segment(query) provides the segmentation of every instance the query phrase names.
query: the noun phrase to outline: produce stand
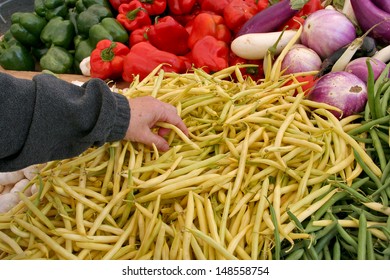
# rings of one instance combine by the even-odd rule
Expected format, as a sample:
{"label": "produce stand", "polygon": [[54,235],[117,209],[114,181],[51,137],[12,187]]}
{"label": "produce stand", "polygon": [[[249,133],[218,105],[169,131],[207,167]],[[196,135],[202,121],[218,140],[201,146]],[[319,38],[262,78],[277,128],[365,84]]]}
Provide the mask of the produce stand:
{"label": "produce stand", "polygon": [[[31,71],[23,71],[7,70],[3,69],[5,68],[0,67],[0,72],[3,72],[11,75],[18,78],[27,79],[32,79],[35,75],[40,74],[41,74],[41,72]],[[71,82],[77,81],[84,82],[88,81],[91,78],[82,75],[72,74],[57,74],[57,76],[61,79],[66,81]]]}
{"label": "produce stand", "polygon": [[[390,98],[389,63],[379,70],[368,67],[366,82],[359,78],[349,85],[351,72],[337,89],[338,101],[346,99],[341,105],[330,102],[335,92],[321,92],[321,100],[313,99],[322,80],[316,77],[320,69],[291,72],[282,63],[298,43],[303,43],[303,24],[295,29],[290,29],[279,50],[259,39],[252,41],[262,45],[264,56],[260,59],[248,58],[232,63],[210,63],[227,51],[226,34],[209,38],[200,55],[194,50],[201,39],[195,40],[191,29],[188,40],[191,51],[191,64],[184,56],[166,52],[143,41],[133,45],[123,56],[122,74],[109,84],[126,97],[152,96],[175,106],[191,133],[187,136],[169,123],[157,123],[160,127],[172,129],[166,138],[171,148],[164,153],[140,143],[120,141],[89,148],[77,157],[35,165],[19,171],[20,180],[0,186],[2,191],[8,187],[9,193],[23,179],[27,179],[22,190],[11,194],[17,203],[0,214],[0,260],[28,259],[75,260],[358,260],[388,260],[390,256],[390,133]],[[42,71],[62,70],[52,74],[68,82],[87,82],[91,77],[69,72],[74,65],[64,69],[57,63],[58,68],[46,69]],[[31,79],[41,71],[0,69],[18,78]],[[351,110],[351,97],[359,94],[367,99],[357,110]],[[348,40],[355,42],[355,30],[347,17],[341,16],[341,20],[353,34]],[[92,76],[111,81],[113,71],[95,72]],[[65,50],[71,58],[80,63],[75,50]],[[320,59],[324,60],[330,50],[322,50]],[[326,10],[317,6],[309,15]],[[214,17],[214,24],[221,25],[221,17]],[[282,1],[283,8],[290,12],[290,7]],[[83,31],[90,36],[91,25]],[[100,20],[93,28],[103,28]],[[202,14],[209,20],[216,15]],[[110,51],[119,45],[108,44]],[[96,65],[102,65],[102,60],[97,59]],[[152,67],[145,70],[139,65]],[[261,71],[254,74],[248,69]],[[149,51],[142,51],[141,44]],[[269,21],[269,15],[261,21]],[[226,276],[233,271],[224,271]],[[92,23],[84,21],[85,26]]]}

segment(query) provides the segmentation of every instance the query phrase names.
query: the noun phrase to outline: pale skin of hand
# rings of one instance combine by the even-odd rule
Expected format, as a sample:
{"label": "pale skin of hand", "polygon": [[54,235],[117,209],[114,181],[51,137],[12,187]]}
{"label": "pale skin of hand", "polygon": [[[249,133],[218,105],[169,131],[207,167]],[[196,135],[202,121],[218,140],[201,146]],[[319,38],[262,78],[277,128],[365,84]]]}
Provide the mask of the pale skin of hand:
{"label": "pale skin of hand", "polygon": [[163,137],[169,133],[169,130],[164,128],[158,128],[158,132],[156,134],[151,130],[156,127],[156,122],[165,122],[176,126],[188,136],[188,129],[178,114],[176,108],[170,104],[160,101],[157,99],[150,96],[143,97],[140,97],[129,99],[131,115],[129,126],[124,139],[131,141],[145,144],[150,147],[154,144],[159,151],[167,151],[169,148],[169,144]]}

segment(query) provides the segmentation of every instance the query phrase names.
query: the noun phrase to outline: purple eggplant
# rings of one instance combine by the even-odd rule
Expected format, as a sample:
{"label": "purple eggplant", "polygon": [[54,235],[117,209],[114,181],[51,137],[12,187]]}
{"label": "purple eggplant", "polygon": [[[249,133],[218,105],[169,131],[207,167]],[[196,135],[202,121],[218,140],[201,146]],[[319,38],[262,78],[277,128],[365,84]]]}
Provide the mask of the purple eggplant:
{"label": "purple eggplant", "polygon": [[261,33],[272,32],[276,31],[286,22],[292,17],[297,14],[299,10],[292,9],[290,4],[290,0],[283,0],[261,11],[249,19],[241,28],[235,37],[251,33]]}
{"label": "purple eggplant", "polygon": [[390,1],[388,0],[372,0],[373,3],[379,8],[388,13],[390,13]]}
{"label": "purple eggplant", "polygon": [[[364,32],[368,31],[370,28],[374,27],[370,34],[375,39],[386,44],[390,44],[390,14],[380,8],[374,4],[372,0],[351,0],[351,4],[357,20],[360,26]],[[379,24],[376,26],[374,25]]]}

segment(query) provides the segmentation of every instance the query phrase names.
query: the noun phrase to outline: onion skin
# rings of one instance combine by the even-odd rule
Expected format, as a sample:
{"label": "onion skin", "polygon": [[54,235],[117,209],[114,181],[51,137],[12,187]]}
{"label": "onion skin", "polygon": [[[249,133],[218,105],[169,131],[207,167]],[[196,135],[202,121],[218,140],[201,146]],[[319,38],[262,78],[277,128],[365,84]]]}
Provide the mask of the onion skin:
{"label": "onion skin", "polygon": [[290,5],[290,0],[283,0],[279,2],[262,10],[247,21],[245,23],[237,33],[236,36],[237,37],[250,33],[259,33],[274,32],[278,30],[278,28],[288,20],[298,13],[298,10],[293,10]]}
{"label": "onion skin", "polygon": [[375,27],[370,33],[373,38],[386,44],[390,44],[390,14],[376,6],[371,0],[351,0],[351,4],[353,8],[356,18],[360,26],[365,33],[367,31],[375,25],[381,22],[383,22]]}
{"label": "onion skin", "polygon": [[377,59],[370,57],[360,57],[349,62],[345,69],[345,71],[351,73],[355,75],[362,80],[362,81],[367,82],[368,74],[368,70],[366,62],[367,59],[369,59],[371,65],[373,70],[374,76],[374,80],[376,80],[382,72],[385,69],[386,65],[385,63]]}
{"label": "onion skin", "polygon": [[301,43],[314,50],[323,59],[329,56],[342,47],[352,42],[356,37],[356,31],[354,26],[350,20],[343,14],[335,10],[327,9],[323,9],[315,12],[308,16],[304,23],[301,38]]}
{"label": "onion skin", "polygon": [[321,67],[322,61],[318,54],[313,50],[301,44],[295,44],[287,53],[285,57],[282,62],[282,69],[286,69],[284,73],[286,74],[302,72],[314,71],[318,71]]}
{"label": "onion skin", "polygon": [[340,71],[338,72],[332,72],[325,75],[318,79],[314,87],[308,96],[308,99],[314,101],[331,105],[340,109],[343,112],[335,111],[331,111],[331,113],[340,119],[355,114],[357,114],[363,111],[367,102],[367,88],[365,83],[355,75],[344,71]]}

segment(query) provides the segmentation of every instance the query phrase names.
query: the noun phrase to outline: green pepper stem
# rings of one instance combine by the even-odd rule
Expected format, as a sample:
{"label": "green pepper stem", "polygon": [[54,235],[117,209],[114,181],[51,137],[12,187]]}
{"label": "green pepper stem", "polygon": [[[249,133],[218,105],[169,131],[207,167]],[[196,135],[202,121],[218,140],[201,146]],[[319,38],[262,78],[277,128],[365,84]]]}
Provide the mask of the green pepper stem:
{"label": "green pepper stem", "polygon": [[100,56],[103,61],[111,61],[113,60],[115,56],[114,51],[115,46],[116,48],[116,43],[114,42],[112,42],[110,46],[107,48],[103,49]]}
{"label": "green pepper stem", "polygon": [[143,11],[143,8],[139,7],[127,13],[126,16],[129,20],[135,20],[138,14],[142,9]]}

